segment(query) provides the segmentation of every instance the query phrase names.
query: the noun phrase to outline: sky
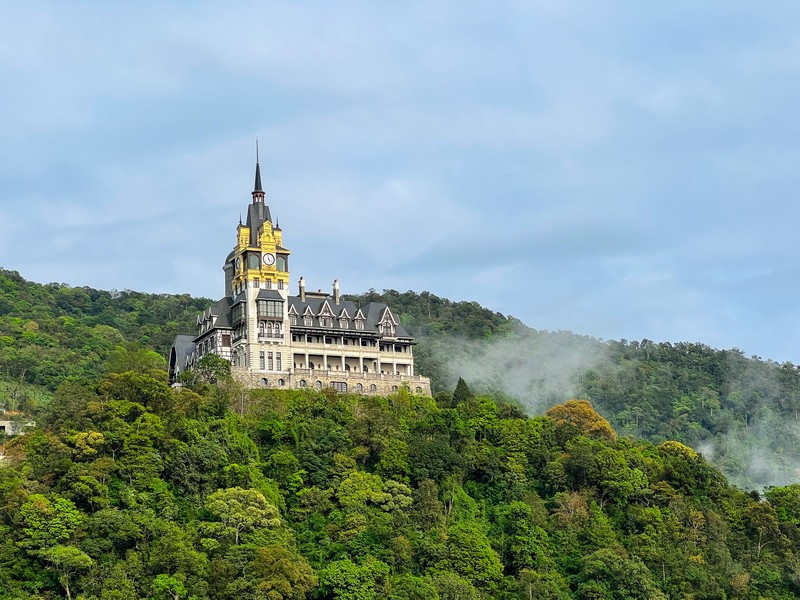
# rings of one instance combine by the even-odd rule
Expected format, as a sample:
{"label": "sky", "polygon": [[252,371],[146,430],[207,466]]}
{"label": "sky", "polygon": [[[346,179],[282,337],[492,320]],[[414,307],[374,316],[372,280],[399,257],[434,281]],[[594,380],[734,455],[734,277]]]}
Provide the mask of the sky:
{"label": "sky", "polygon": [[257,137],[266,198],[292,252],[292,281],[303,275],[309,289],[328,289],[337,277],[344,293],[389,288],[477,302],[538,329],[563,330],[609,339],[699,342],[776,360],[800,363],[800,253],[798,246],[800,171],[800,2],[779,0],[768,3],[717,1],[336,2],[28,2],[0,6],[0,267],[18,271],[30,281],[219,298],[223,292],[222,262],[234,245],[236,225],[251,199]]}

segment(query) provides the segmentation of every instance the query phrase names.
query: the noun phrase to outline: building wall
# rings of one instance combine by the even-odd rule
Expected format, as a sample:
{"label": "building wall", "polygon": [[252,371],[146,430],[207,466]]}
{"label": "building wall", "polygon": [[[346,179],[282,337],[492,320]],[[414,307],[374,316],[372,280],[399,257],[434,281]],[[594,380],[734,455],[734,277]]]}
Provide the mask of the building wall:
{"label": "building wall", "polygon": [[295,369],[284,372],[258,372],[234,367],[232,371],[235,378],[249,388],[284,389],[293,389],[335,387],[335,384],[347,383],[347,393],[359,393],[384,396],[396,392],[403,387],[407,388],[410,392],[427,396],[431,395],[430,382],[429,378],[418,376],[405,376],[373,374],[358,374],[317,369]]}

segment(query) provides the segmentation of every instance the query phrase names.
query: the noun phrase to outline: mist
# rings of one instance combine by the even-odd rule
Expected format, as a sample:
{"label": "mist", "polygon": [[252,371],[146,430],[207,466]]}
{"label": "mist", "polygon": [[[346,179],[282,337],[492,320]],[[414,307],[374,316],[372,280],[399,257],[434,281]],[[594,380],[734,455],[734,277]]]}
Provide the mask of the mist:
{"label": "mist", "polygon": [[[453,389],[459,376],[463,377],[475,393],[486,393],[513,398],[531,416],[539,415],[554,405],[576,397],[589,398],[597,411],[608,419],[620,435],[630,435],[658,443],[668,439],[676,439],[693,447],[724,473],[731,483],[741,488],[761,490],[770,486],[781,486],[800,481],[800,411],[790,408],[800,403],[792,394],[800,395],[800,384],[795,388],[780,379],[800,376],[776,363],[755,358],[747,358],[739,351],[718,351],[705,347],[706,357],[726,356],[721,371],[713,377],[703,370],[707,365],[691,363],[693,369],[685,370],[685,364],[649,355],[657,345],[643,341],[640,346],[647,349],[637,353],[637,343],[606,342],[568,332],[549,332],[524,329],[511,336],[487,342],[440,337],[432,351],[444,365],[449,388]],[[619,386],[611,393],[596,384],[598,380]],[[641,419],[631,420],[630,414],[644,415]],[[594,388],[587,383],[594,376]],[[698,368],[704,377],[697,378]]]}
{"label": "mist", "polygon": [[552,406],[578,396],[580,377],[587,371],[608,363],[608,356],[604,345],[596,339],[565,332],[528,331],[518,335],[489,342],[479,341],[451,340],[440,349],[438,354],[445,357],[448,376],[453,386],[459,377],[463,377],[474,391],[499,393],[517,400],[530,416],[540,414]]}

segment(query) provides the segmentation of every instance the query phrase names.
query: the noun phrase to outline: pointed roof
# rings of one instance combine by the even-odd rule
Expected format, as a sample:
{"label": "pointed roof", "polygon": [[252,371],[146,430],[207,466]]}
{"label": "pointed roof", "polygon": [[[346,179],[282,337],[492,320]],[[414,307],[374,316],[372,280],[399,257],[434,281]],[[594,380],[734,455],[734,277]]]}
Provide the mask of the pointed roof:
{"label": "pointed roof", "polygon": [[262,183],[261,179],[260,166],[258,162],[256,164],[255,179],[254,188],[253,192],[263,192]]}

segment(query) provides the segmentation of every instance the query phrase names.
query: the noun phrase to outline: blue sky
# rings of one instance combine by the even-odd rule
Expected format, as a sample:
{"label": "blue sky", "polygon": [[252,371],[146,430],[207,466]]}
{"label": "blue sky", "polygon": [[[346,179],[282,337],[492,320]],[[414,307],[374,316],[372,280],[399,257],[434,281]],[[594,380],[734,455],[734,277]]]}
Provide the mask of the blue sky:
{"label": "blue sky", "polygon": [[800,4],[793,2],[551,2],[224,2],[25,2],[0,8],[0,265],[35,281],[219,297],[222,292],[222,262],[234,243],[236,222],[250,200],[257,136],[268,202],[293,253],[292,279],[304,275],[309,288],[327,288],[337,276],[344,292],[386,288],[424,290],[456,300],[473,300],[540,329],[565,330],[606,338],[695,341],[800,364],[798,205],[800,150]]}

